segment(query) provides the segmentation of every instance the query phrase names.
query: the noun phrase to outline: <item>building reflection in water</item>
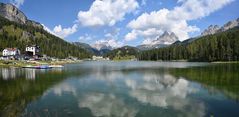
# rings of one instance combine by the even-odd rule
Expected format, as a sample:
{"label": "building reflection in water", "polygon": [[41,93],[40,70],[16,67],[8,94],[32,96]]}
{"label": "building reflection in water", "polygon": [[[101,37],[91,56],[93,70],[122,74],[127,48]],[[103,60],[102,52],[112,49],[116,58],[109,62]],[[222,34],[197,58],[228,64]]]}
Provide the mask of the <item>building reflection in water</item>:
{"label": "building reflection in water", "polygon": [[26,79],[31,80],[35,80],[36,76],[36,69],[25,69],[25,75]]}
{"label": "building reflection in water", "polygon": [[10,80],[18,78],[26,78],[28,80],[35,80],[37,76],[37,74],[42,74],[48,72],[54,72],[61,73],[62,71],[62,69],[57,69],[47,70],[31,69],[14,68],[0,68],[0,79],[6,80]]}
{"label": "building reflection in water", "polygon": [[2,68],[0,71],[1,71],[2,79],[4,80],[15,79],[16,77],[16,69],[14,68]]}

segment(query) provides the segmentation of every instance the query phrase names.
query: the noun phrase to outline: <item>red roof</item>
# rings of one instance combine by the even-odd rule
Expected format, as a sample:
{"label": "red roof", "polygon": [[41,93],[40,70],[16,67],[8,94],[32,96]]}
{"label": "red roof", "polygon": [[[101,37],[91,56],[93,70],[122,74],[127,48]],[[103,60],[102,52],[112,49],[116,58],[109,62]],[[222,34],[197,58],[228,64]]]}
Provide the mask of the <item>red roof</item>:
{"label": "red roof", "polygon": [[5,50],[11,51],[15,51],[19,49],[15,48],[6,48]]}

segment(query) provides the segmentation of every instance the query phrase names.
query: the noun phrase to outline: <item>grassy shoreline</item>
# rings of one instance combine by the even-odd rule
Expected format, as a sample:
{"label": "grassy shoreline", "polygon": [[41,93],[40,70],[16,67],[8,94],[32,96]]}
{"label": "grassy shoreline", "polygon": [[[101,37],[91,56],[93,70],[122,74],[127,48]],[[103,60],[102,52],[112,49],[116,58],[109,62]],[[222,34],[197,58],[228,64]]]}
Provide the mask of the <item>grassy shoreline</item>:
{"label": "grassy shoreline", "polygon": [[[0,67],[23,67],[29,65],[34,65],[32,66],[41,65],[62,65],[66,64],[77,63],[82,62],[82,60],[74,60],[76,61],[71,60],[67,60],[53,61],[23,61],[7,60],[8,61],[4,60],[0,60]],[[209,62],[212,63],[216,64],[235,63],[239,63],[239,61],[216,61],[214,62]],[[174,60],[172,61],[156,61],[159,62],[190,62],[186,60]],[[128,59],[115,59],[113,60],[111,61],[121,61],[130,60]]]}
{"label": "grassy shoreline", "polygon": [[69,60],[53,61],[23,61],[7,60],[8,61],[4,60],[0,60],[0,67],[23,67],[29,65],[34,65],[32,66],[37,65],[61,65],[73,63],[78,63],[82,61],[83,60],[75,60],[77,61]]}

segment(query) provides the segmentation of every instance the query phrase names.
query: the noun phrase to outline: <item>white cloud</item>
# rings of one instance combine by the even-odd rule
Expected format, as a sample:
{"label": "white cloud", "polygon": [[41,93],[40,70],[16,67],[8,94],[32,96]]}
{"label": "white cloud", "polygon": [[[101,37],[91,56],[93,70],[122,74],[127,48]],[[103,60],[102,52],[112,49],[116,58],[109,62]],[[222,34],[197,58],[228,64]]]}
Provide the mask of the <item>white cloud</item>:
{"label": "white cloud", "polygon": [[52,34],[62,38],[65,38],[72,34],[74,34],[77,30],[78,26],[79,25],[75,24],[71,27],[67,28],[62,28],[62,26],[61,25],[55,26],[53,30],[50,29],[43,24],[42,24],[45,30]]}
{"label": "white cloud", "polygon": [[22,4],[23,5],[25,0],[11,0],[11,3],[17,7],[19,8]]}
{"label": "white cloud", "polygon": [[86,34],[84,35],[79,37],[79,41],[90,41],[94,39],[95,37],[88,34]]}
{"label": "white cloud", "polygon": [[131,41],[136,39],[137,38],[137,34],[135,30],[133,30],[133,31],[129,33],[125,36],[125,40],[127,41]]}
{"label": "white cloud", "polygon": [[179,38],[181,41],[189,38],[189,33],[201,30],[198,27],[194,26],[188,24],[188,21],[197,19],[202,18],[209,15],[217,10],[221,9],[223,7],[228,4],[232,2],[234,0],[178,0],[178,3],[182,5],[181,6],[177,6],[173,9],[172,10],[166,9],[165,8],[158,11],[153,11],[150,13],[144,13],[134,20],[131,21],[127,26],[132,29],[132,30],[133,31],[126,35],[132,35],[132,32],[138,32],[137,35],[140,36],[144,36],[144,38],[148,40],[152,40],[156,38],[156,36],[152,37],[153,34],[149,35],[150,36],[140,34],[138,34],[146,31],[149,29],[154,29],[155,31],[154,35],[155,34],[166,31],[174,32]]}
{"label": "white cloud", "polygon": [[112,116],[121,117],[135,117],[137,113],[137,110],[134,108],[130,106],[124,102],[119,98],[116,96],[112,94],[94,93],[88,93],[90,94],[85,94],[81,100],[79,100],[79,107],[82,108],[86,108],[90,109],[93,115],[97,117],[103,116],[108,117]]}
{"label": "white cloud", "polygon": [[67,37],[72,34],[76,32],[78,27],[77,24],[75,24],[71,27],[67,28],[62,28],[62,26],[60,25],[56,26],[53,30],[54,33],[59,36],[63,38]]}
{"label": "white cloud", "polygon": [[128,13],[134,12],[139,6],[137,1],[135,0],[95,0],[88,11],[80,11],[78,14],[78,19],[80,23],[84,26],[90,26],[88,27],[95,26],[112,26],[116,24],[116,22],[123,20],[125,15]]}
{"label": "white cloud", "polygon": [[94,47],[99,50],[105,48],[112,48],[110,47],[114,48],[118,48],[123,46],[124,45],[123,42],[121,42],[115,39],[101,39],[103,40],[98,40],[94,43],[96,44],[91,45]]}
{"label": "white cloud", "polygon": [[125,36],[125,40],[127,41],[131,41],[137,39],[138,36],[141,36],[146,39],[146,38],[150,39],[148,38],[154,38],[161,34],[162,34],[162,30],[159,30],[155,28],[147,28],[149,29],[141,30],[134,30],[134,29],[129,33]]}
{"label": "white cloud", "polygon": [[105,33],[103,38],[98,40],[97,39],[93,45],[92,43],[92,47],[93,47],[99,50],[104,49],[112,49],[121,47],[125,44],[124,43],[118,40],[119,33],[121,29],[119,28],[110,28],[109,30],[105,30],[104,33]]}
{"label": "white cloud", "polygon": [[148,104],[152,106],[163,108],[171,108],[182,114],[181,116],[190,117],[192,116],[199,117],[205,116],[205,107],[204,103],[199,101],[199,102],[192,99],[189,95],[196,93],[197,91],[195,87],[192,87],[188,81],[182,78],[177,78],[173,76],[168,74],[162,75],[151,73],[147,73],[142,77],[144,78],[139,78],[136,80],[129,79],[125,79],[125,83],[128,88],[129,86],[129,95],[144,104]]}

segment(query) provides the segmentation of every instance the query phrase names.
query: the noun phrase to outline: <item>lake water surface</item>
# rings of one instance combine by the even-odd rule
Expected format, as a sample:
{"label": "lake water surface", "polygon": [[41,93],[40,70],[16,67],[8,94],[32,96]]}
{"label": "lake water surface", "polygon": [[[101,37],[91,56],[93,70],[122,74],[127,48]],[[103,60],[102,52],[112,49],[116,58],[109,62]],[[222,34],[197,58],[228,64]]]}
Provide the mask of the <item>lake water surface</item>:
{"label": "lake water surface", "polygon": [[13,117],[17,116],[30,117],[160,117],[202,117],[206,116],[223,117],[239,117],[239,64],[228,64],[176,62],[139,62],[135,61],[115,62],[94,62],[90,61],[77,64],[71,64],[67,65],[62,69],[40,70],[15,68],[0,68],[0,117]]}

